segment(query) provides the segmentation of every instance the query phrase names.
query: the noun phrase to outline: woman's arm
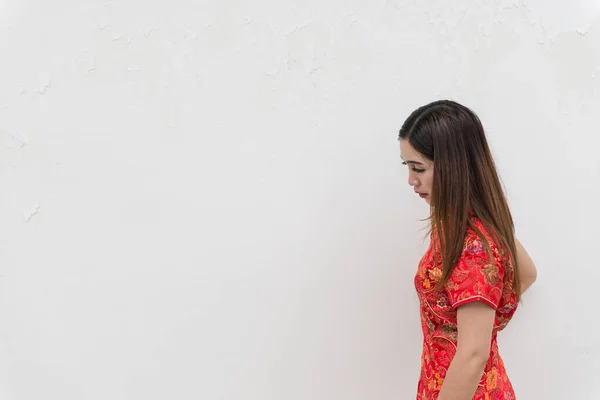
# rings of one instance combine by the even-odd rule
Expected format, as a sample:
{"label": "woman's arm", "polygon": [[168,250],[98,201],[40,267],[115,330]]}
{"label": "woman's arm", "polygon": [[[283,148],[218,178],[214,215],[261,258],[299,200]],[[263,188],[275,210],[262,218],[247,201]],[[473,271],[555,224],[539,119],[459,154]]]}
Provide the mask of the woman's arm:
{"label": "woman's arm", "polygon": [[535,281],[537,277],[537,270],[533,261],[525,249],[519,241],[516,238],[515,241],[517,252],[517,259],[519,270],[519,275],[521,283],[521,293],[524,293]]}
{"label": "woman's arm", "polygon": [[495,310],[486,303],[479,301],[476,301],[457,307],[457,327],[458,331],[457,350],[448,370],[437,400],[471,400],[482,377],[485,365],[490,355],[490,348],[495,315]]}

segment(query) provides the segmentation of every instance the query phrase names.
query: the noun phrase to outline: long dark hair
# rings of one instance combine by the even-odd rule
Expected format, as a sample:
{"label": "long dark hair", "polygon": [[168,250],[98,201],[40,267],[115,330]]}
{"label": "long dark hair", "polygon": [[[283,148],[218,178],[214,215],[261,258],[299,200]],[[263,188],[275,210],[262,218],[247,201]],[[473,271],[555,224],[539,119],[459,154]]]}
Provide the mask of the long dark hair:
{"label": "long dark hair", "polygon": [[407,140],[414,149],[427,159],[433,161],[434,171],[431,198],[430,232],[434,233],[438,239],[442,258],[442,275],[438,288],[444,288],[463,251],[465,235],[468,227],[474,230],[486,247],[488,254],[492,257],[491,247],[484,235],[471,221],[469,213],[474,213],[481,221],[508,263],[505,269],[505,284],[512,284],[518,299],[520,295],[520,282],[518,270],[513,220],[481,122],[475,113],[468,108],[454,101],[439,100],[418,108],[405,121],[399,132],[399,140]]}

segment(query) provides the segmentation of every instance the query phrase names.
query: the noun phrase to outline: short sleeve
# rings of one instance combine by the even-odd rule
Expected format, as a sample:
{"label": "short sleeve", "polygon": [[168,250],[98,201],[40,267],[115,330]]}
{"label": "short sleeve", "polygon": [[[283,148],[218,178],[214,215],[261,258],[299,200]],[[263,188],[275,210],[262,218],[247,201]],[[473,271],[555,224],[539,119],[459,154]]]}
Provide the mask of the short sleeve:
{"label": "short sleeve", "polygon": [[[493,258],[491,260],[483,242],[475,233],[470,231],[467,235],[462,254],[445,287],[450,303],[453,308],[475,301],[483,301],[497,310],[502,297],[504,270],[502,264]],[[490,243],[493,251],[495,247],[494,244]]]}

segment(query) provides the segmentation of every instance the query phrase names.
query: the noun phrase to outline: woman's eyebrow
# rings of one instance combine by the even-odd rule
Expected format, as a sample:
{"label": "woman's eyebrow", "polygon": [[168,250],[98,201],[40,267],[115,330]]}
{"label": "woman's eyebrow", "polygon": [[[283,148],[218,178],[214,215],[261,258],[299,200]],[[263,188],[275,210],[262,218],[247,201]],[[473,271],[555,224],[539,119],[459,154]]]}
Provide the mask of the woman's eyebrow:
{"label": "woman's eyebrow", "polygon": [[409,160],[405,161],[404,160],[402,161],[406,164],[410,164],[423,166],[426,164],[421,163],[421,162]]}

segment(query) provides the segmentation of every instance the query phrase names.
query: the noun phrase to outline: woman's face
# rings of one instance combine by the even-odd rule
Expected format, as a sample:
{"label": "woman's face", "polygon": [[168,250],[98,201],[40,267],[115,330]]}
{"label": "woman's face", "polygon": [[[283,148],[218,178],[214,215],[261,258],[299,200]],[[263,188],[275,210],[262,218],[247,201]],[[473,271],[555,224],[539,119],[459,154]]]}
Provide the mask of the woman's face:
{"label": "woman's face", "polygon": [[408,179],[408,184],[413,187],[414,191],[429,204],[431,204],[431,196],[433,184],[433,162],[425,158],[412,147],[407,139],[401,139],[400,142],[401,152],[401,156],[404,165],[407,165],[409,170]]}

